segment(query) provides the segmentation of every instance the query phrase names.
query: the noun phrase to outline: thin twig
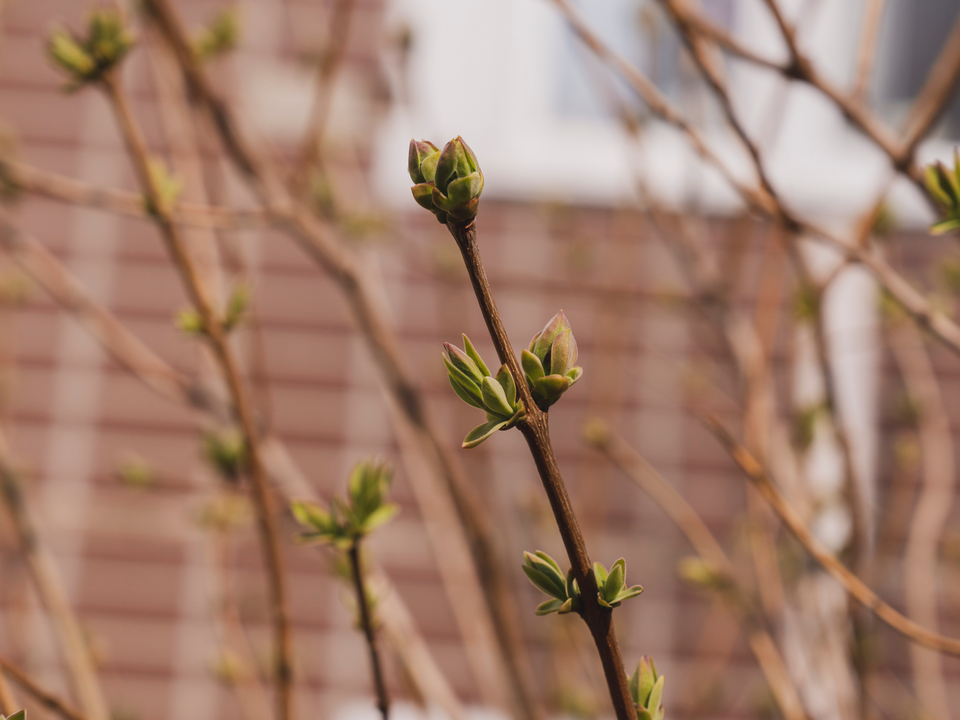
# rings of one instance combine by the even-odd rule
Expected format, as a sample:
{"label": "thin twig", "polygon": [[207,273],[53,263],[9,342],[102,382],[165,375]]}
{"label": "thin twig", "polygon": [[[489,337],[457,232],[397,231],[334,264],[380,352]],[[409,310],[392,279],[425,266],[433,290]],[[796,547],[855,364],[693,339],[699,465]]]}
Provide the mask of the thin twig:
{"label": "thin twig", "polygon": [[618,720],[635,720],[635,711],[612,618],[612,612],[601,608],[597,601],[598,589],[591,562],[552,447],[547,415],[535,405],[529,387],[501,320],[480,256],[476,240],[476,224],[472,221],[466,225],[450,222],[448,227],[460,250],[491,338],[501,362],[507,366],[513,377],[527,415],[518,426],[530,449],[546,492],[576,579],[581,590],[584,619],[594,639],[602,664],[607,685]]}
{"label": "thin twig", "polygon": [[290,720],[293,712],[293,658],[287,602],[286,580],[283,568],[274,502],[262,462],[259,433],[251,404],[232,350],[229,346],[221,320],[210,299],[209,293],[188,254],[178,227],[170,220],[156,176],[151,168],[149,155],[143,137],[116,76],[108,74],[101,83],[114,109],[140,184],[154,212],[155,219],[171,259],[180,273],[186,290],[203,324],[204,331],[229,391],[244,437],[248,452],[253,499],[267,572],[274,637],[274,667],[277,686],[277,704],[278,720]]}
{"label": "thin twig", "polygon": [[71,607],[55,562],[39,534],[23,493],[21,485],[9,460],[5,437],[0,433],[0,496],[9,513],[20,548],[39,597],[49,616],[74,693],[85,714],[93,720],[106,720],[109,714],[90,650],[79,622]]}
{"label": "thin twig", "polygon": [[357,600],[360,622],[367,646],[370,659],[372,676],[377,700],[377,706],[384,720],[388,720],[390,704],[382,669],[375,632],[374,623],[369,604],[363,571],[361,567],[360,556],[360,540],[355,540],[351,545],[348,551],[352,579]]}
{"label": "thin twig", "polygon": [[[938,623],[938,599],[937,586],[940,537],[951,513],[955,492],[955,459],[949,417],[943,404],[941,388],[921,334],[911,322],[897,322],[891,331],[890,346],[911,399],[919,411],[918,432],[922,458],[923,480],[910,524],[904,556],[904,581],[906,608],[912,617],[927,627],[936,628]],[[915,689],[925,710],[933,717],[948,718],[950,714],[942,657],[924,648],[912,646],[911,651]]]}
{"label": "thin twig", "polygon": [[0,671],[12,680],[44,707],[56,713],[67,720],[92,720],[92,718],[73,708],[54,693],[41,686],[37,681],[7,659],[0,657]]}
{"label": "thin twig", "polygon": [[720,544],[697,512],[677,490],[642,456],[615,432],[595,432],[590,435],[589,442],[619,468],[664,511],[683,533],[695,550],[722,582],[725,588],[737,596],[732,598],[722,593],[740,614],[745,614],[748,625],[748,642],[786,720],[801,720],[806,718],[799,696],[773,639],[763,627],[762,621],[747,593],[736,580],[732,563]]}
{"label": "thin twig", "polygon": [[[145,219],[151,218],[144,205],[142,195],[125,191],[98,187],[72,178],[41,170],[23,162],[0,158],[0,177],[15,189],[59,202],[102,210],[120,215]],[[239,210],[231,208],[181,202],[177,202],[171,214],[171,220],[178,225],[227,230],[254,229],[269,226],[271,219],[265,210]]]}
{"label": "thin twig", "polygon": [[866,0],[863,16],[861,35],[856,66],[855,77],[851,94],[853,98],[863,102],[866,98],[873,71],[880,34],[881,23],[886,0]]}
{"label": "thin twig", "polygon": [[703,420],[707,428],[727,451],[743,472],[760,490],[764,497],[788,528],[818,563],[855,599],[871,610],[887,625],[908,639],[919,644],[950,655],[960,655],[960,639],[950,638],[931,631],[904,616],[879,597],[819,542],[771,481],[764,470],[747,449],[737,442],[722,423],[712,416],[705,416]]}
{"label": "thin twig", "polygon": [[321,163],[324,140],[332,106],[332,102],[337,79],[345,53],[355,6],[357,0],[336,0],[333,7],[327,34],[327,39],[318,62],[314,100],[305,136],[301,145],[296,167],[291,180],[291,188],[295,194],[302,194],[313,170]]}

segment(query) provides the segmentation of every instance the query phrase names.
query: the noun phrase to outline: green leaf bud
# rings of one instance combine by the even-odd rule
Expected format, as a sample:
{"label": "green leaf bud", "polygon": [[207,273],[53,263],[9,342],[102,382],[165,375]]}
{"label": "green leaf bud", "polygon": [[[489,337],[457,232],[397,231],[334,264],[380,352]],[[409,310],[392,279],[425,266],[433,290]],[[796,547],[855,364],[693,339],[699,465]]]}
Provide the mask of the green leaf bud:
{"label": "green leaf bud", "polygon": [[440,222],[445,223],[452,219],[465,223],[476,217],[484,182],[483,176],[474,153],[461,138],[457,137],[446,144],[441,151],[429,142],[411,140],[408,155],[408,172],[415,185],[413,190],[414,198],[419,205],[434,212]]}
{"label": "green leaf bud", "polygon": [[94,11],[88,16],[85,36],[76,35],[62,29],[55,29],[48,38],[47,51],[51,60],[67,73],[70,79],[65,89],[69,91],[75,90],[87,83],[98,81],[122,60],[135,41],[127,28],[124,14],[116,8],[103,8]]}
{"label": "green leaf bud", "polygon": [[930,229],[931,233],[938,235],[960,229],[960,152],[955,148],[954,153],[954,164],[951,169],[939,162],[924,168],[924,180],[928,192],[941,207],[945,214],[944,218],[934,224]]}
{"label": "green leaf bud", "polygon": [[528,349],[521,352],[521,363],[535,401],[541,410],[546,411],[582,376],[582,368],[574,366],[578,356],[578,347],[569,323],[561,309],[547,324],[541,332],[536,334],[531,341]]}

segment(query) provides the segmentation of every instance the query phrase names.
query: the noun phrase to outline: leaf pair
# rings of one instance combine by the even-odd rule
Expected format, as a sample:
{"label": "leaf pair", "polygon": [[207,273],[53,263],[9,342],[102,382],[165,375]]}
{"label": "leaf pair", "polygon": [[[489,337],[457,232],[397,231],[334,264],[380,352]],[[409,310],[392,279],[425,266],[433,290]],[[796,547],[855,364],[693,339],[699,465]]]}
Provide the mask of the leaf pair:
{"label": "leaf pair", "polygon": [[530,581],[539,589],[554,598],[539,605],[535,613],[541,616],[553,613],[562,614],[573,612],[581,613],[582,603],[578,586],[571,569],[564,575],[555,560],[542,551],[536,551],[535,555],[528,552],[524,553],[525,562],[522,568]]}
{"label": "leaf pair", "polygon": [[300,540],[308,542],[314,541],[333,545],[340,549],[348,549],[361,538],[370,533],[393,518],[400,509],[397,505],[384,502],[392,479],[393,471],[387,464],[370,459],[354,466],[348,480],[346,501],[336,498],[332,499],[328,509],[309,501],[292,501],[291,508],[296,519],[310,530],[298,536]]}
{"label": "leaf pair", "polygon": [[[235,286],[227,302],[221,322],[221,326],[224,332],[228,333],[236,329],[246,317],[250,298],[250,287],[245,283],[241,282]],[[177,327],[186,334],[199,337],[206,334],[206,328],[200,315],[195,309],[183,309],[178,315],[176,321]]]}
{"label": "leaf pair", "polygon": [[465,351],[444,342],[443,361],[447,369],[449,381],[457,395],[466,403],[486,412],[487,422],[471,430],[463,441],[463,448],[475,447],[499,430],[506,430],[515,426],[524,416],[523,403],[518,399],[516,384],[506,365],[502,366],[495,377],[491,377],[489,370],[467,336],[463,335]]}
{"label": "leaf pair", "polygon": [[611,608],[618,607],[623,601],[638,596],[644,589],[639,585],[628,588],[625,583],[625,560],[621,558],[614,563],[609,573],[602,563],[594,562],[594,573],[598,587],[598,602],[603,607]]}
{"label": "leaf pair", "polygon": [[629,682],[630,689],[633,700],[637,708],[637,720],[663,720],[665,712],[661,702],[665,681],[664,676],[658,674],[652,658],[648,656],[643,656]]}
{"label": "leaf pair", "polygon": [[582,368],[575,366],[578,355],[578,347],[569,323],[561,310],[547,324],[541,332],[534,336],[528,348],[521,352],[521,363],[534,399],[540,409],[544,411],[559,400],[560,396],[579,380],[582,374]]}

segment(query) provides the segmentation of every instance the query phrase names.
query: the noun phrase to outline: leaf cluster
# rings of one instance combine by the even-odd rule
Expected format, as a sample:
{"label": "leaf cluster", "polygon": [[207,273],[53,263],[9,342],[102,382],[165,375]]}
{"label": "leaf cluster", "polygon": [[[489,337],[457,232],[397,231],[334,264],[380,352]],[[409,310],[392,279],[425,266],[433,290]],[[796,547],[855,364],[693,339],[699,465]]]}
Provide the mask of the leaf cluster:
{"label": "leaf cluster", "polygon": [[487,422],[471,430],[463,441],[463,448],[475,447],[499,430],[506,430],[515,426],[525,415],[522,401],[518,398],[516,385],[513,377],[506,365],[502,366],[494,377],[467,336],[463,335],[465,351],[449,343],[444,343],[443,361],[447,369],[449,381],[457,395],[466,403],[486,412]]}
{"label": "leaf cluster", "polygon": [[101,80],[107,72],[119,63],[134,44],[134,37],[126,25],[125,15],[117,8],[99,8],[88,15],[85,35],[76,34],[60,27],[52,31],[47,42],[47,51],[50,59],[67,73],[71,78],[64,89],[71,93],[88,83]]}
{"label": "leaf cluster", "polygon": [[291,508],[296,519],[309,529],[298,537],[302,541],[329,544],[344,550],[349,549],[360,539],[393,518],[400,509],[397,505],[386,502],[386,495],[392,481],[393,469],[386,463],[371,459],[359,463],[352,469],[348,481],[346,500],[333,498],[328,509],[309,501],[292,501]]}
{"label": "leaf cluster", "polygon": [[656,667],[652,658],[648,656],[643,656],[629,682],[631,694],[637,709],[637,720],[663,720],[665,712],[661,702],[665,681],[664,676],[658,674]]}
{"label": "leaf cluster", "polygon": [[926,167],[924,171],[924,178],[927,189],[944,211],[945,217],[929,228],[932,234],[939,235],[960,230],[960,153],[955,148],[953,168],[948,168],[941,161]]}

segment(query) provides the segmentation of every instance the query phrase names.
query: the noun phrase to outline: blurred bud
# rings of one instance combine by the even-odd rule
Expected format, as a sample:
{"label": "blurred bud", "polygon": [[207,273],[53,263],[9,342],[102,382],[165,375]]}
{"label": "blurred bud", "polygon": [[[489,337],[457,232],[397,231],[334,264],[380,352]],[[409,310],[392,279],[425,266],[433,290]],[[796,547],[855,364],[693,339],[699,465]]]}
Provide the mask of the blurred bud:
{"label": "blurred bud", "polygon": [[578,347],[569,324],[562,310],[531,340],[529,348],[521,352],[521,362],[534,399],[540,409],[546,411],[582,376],[582,368],[575,366],[578,355]]}
{"label": "blurred bud", "polygon": [[21,710],[11,715],[5,717],[0,713],[0,717],[4,720],[26,720],[26,710]]}
{"label": "blurred bud", "polygon": [[184,309],[177,315],[176,322],[177,327],[186,334],[194,336],[200,336],[205,334],[205,328],[201,317],[195,310],[189,309]]}
{"label": "blurred bud", "polygon": [[661,702],[665,680],[664,676],[658,674],[653,659],[648,656],[643,656],[629,682],[631,693],[634,703],[637,707],[637,720],[662,720],[664,716],[664,709]]}
{"label": "blurred bud", "polygon": [[146,460],[139,455],[131,452],[122,457],[117,463],[116,474],[120,482],[129,487],[136,489],[145,489],[151,487],[155,482],[154,472]]}
{"label": "blurred bud", "polygon": [[463,444],[464,448],[476,447],[495,432],[512,428],[525,416],[522,402],[517,396],[516,384],[506,365],[502,366],[495,377],[491,377],[490,371],[466,335],[463,335],[465,351],[449,343],[444,343],[443,360],[448,372],[448,380],[458,396],[467,404],[486,411],[488,422],[473,429],[465,438]]}
{"label": "blurred bud", "polygon": [[232,429],[223,431],[207,431],[203,437],[203,453],[205,458],[225,481],[236,483],[246,469],[248,459],[245,439],[239,431]]}
{"label": "blurred bud", "polygon": [[607,423],[598,418],[589,418],[584,424],[582,430],[582,436],[585,442],[590,446],[598,450],[603,450],[610,443],[612,436],[610,429]]}
{"label": "blurred bud", "polygon": [[706,589],[717,587],[723,580],[722,576],[715,570],[713,566],[699,557],[691,556],[682,558],[678,566],[678,575],[685,581],[691,584]]}
{"label": "blurred bud", "polygon": [[602,607],[611,608],[617,607],[624,601],[637,596],[642,593],[643,589],[640,585],[627,587],[625,581],[625,559],[619,558],[608,572],[600,562],[594,562],[594,573],[598,587],[598,602]]}
{"label": "blurred bud", "polygon": [[149,162],[150,173],[158,196],[158,202],[155,206],[150,197],[144,197],[144,209],[150,215],[155,217],[159,216],[166,217],[171,213],[182,190],[182,181],[177,177],[169,172],[164,162],[158,158],[151,158]]}
{"label": "blurred bud", "polygon": [[565,614],[572,612],[582,613],[582,602],[578,586],[570,570],[565,576],[553,558],[540,550],[534,554],[524,552],[524,563],[521,568],[534,586],[553,598],[539,605],[536,610],[537,615],[547,615],[552,613]]}
{"label": "blurred bud", "polygon": [[217,679],[226,686],[234,686],[243,676],[243,666],[237,655],[228,650],[223,650],[212,664],[212,672]]}
{"label": "blurred bud", "polygon": [[415,200],[418,204],[436,214],[438,221],[445,224],[450,219],[463,223],[473,220],[477,215],[480,195],[483,189],[484,180],[475,155],[462,138],[458,136],[446,144],[442,150],[438,150],[435,145],[426,141],[411,140],[408,156],[408,170],[414,185],[412,192]]}
{"label": "blurred bud", "polygon": [[938,235],[944,234],[960,229],[960,152],[955,148],[954,153],[954,167],[948,168],[943,163],[938,162],[925,168],[924,175],[925,183],[928,191],[944,211],[945,217],[930,228],[931,233]]}
{"label": "blurred bud", "polygon": [[202,527],[218,532],[224,533],[236,528],[244,527],[250,524],[253,518],[253,512],[248,497],[232,493],[226,493],[202,507],[199,513],[198,520]]}
{"label": "blurred bud", "polygon": [[201,30],[193,42],[194,52],[202,60],[209,60],[232,51],[238,43],[240,31],[240,22],[238,10],[232,7],[226,7],[220,9],[209,25]]}
{"label": "blurred bud", "polygon": [[354,545],[358,540],[392,519],[400,509],[397,505],[384,502],[392,479],[393,471],[389,464],[373,459],[356,463],[350,474],[347,486],[347,502],[333,497],[329,509],[311,501],[292,501],[291,510],[298,522],[309,529],[297,538],[303,542],[320,542],[345,550]]}
{"label": "blurred bud", "polygon": [[244,318],[249,304],[250,290],[248,283],[240,282],[234,288],[228,300],[223,319],[222,324],[224,331],[229,332],[236,328]]}
{"label": "blurred bud", "polygon": [[71,77],[65,90],[73,91],[88,83],[98,81],[121,61],[134,42],[134,38],[126,26],[126,18],[120,10],[115,8],[101,8],[88,15],[86,35],[75,35],[63,29],[55,29],[48,38],[47,51],[50,59]]}

